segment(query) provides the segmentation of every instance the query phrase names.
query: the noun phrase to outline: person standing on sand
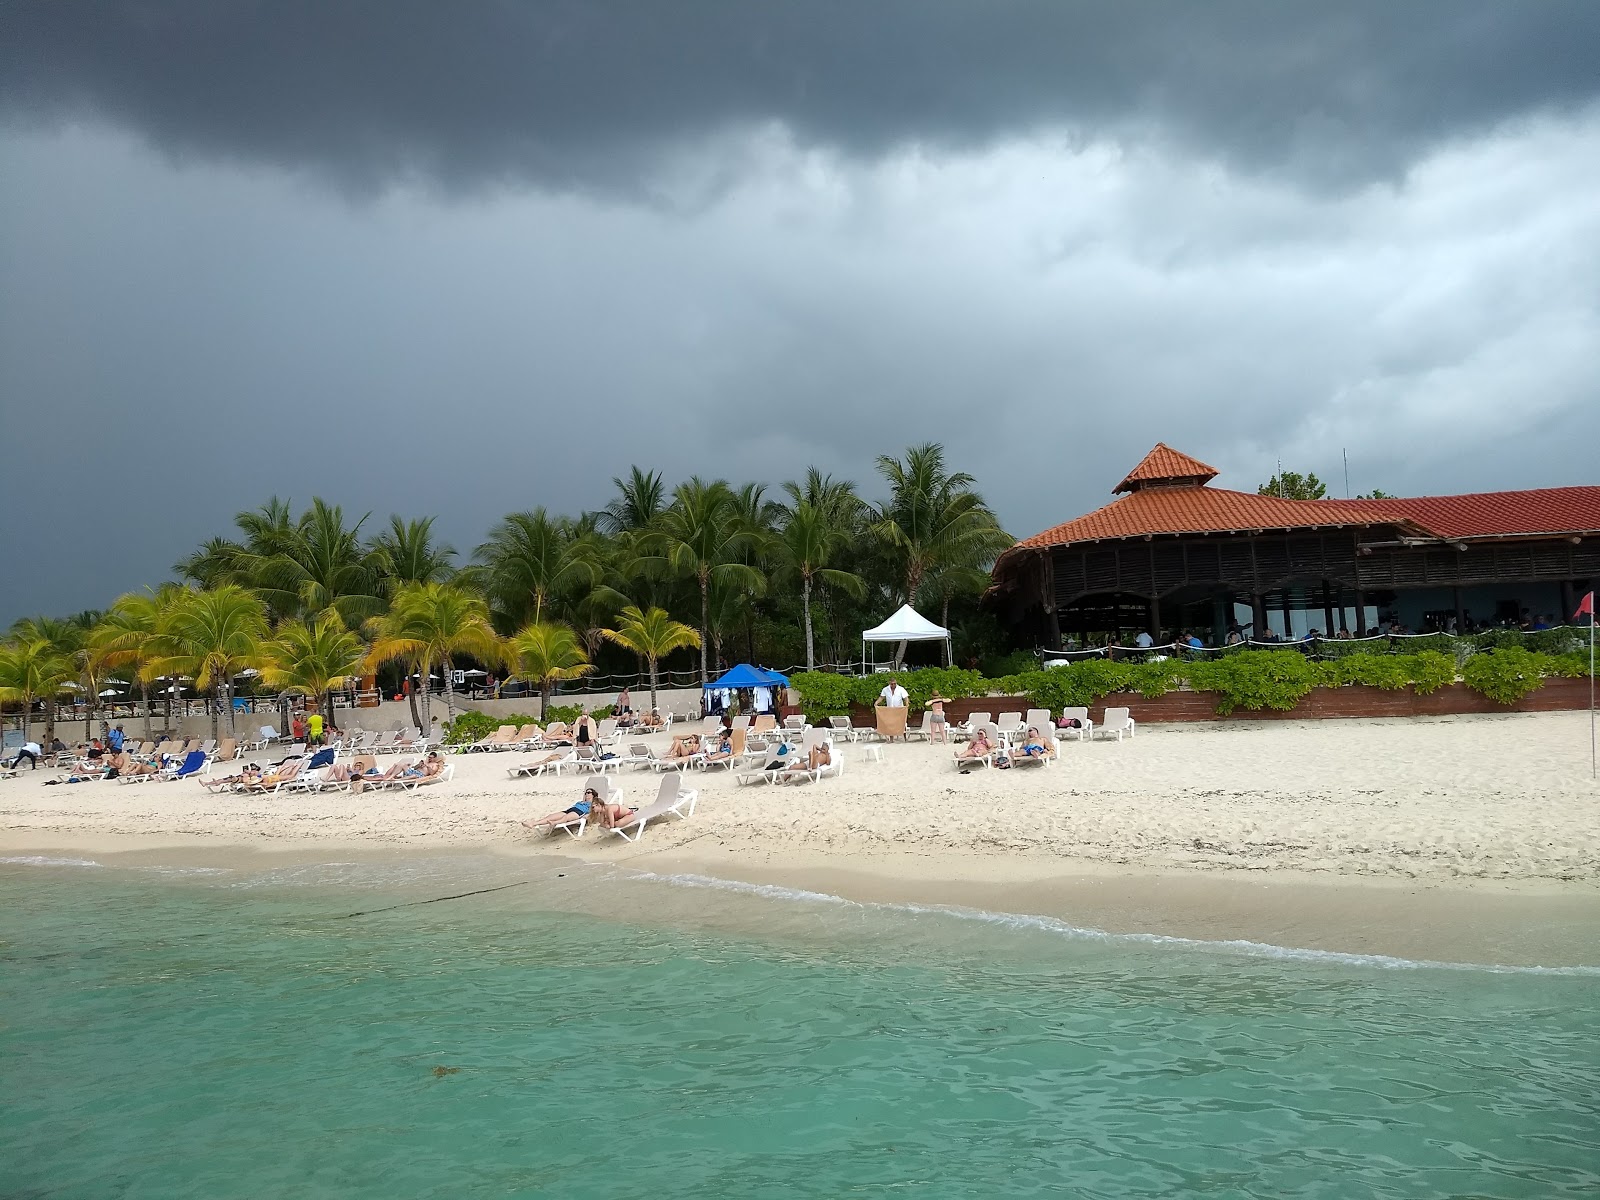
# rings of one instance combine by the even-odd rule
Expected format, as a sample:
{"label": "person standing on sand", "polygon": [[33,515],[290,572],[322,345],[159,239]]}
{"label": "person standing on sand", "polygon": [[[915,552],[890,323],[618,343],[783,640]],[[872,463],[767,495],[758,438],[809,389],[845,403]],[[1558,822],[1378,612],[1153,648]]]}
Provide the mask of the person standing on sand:
{"label": "person standing on sand", "polygon": [[907,707],[909,703],[909,693],[900,685],[896,676],[891,675],[886,685],[880,692],[878,702],[881,706],[890,707]]}
{"label": "person standing on sand", "polygon": [[945,698],[936,694],[928,700],[928,705],[930,717],[929,726],[929,741],[944,743],[948,741],[947,730],[947,721],[943,706],[946,702]]}

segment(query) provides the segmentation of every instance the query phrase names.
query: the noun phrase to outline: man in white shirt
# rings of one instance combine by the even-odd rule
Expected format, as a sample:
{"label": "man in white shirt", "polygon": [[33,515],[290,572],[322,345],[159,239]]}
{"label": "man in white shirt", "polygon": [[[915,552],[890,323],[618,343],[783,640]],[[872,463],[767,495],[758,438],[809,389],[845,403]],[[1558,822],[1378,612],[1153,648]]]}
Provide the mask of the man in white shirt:
{"label": "man in white shirt", "polygon": [[1151,648],[1154,643],[1152,636],[1148,631],[1141,631],[1137,636],[1135,640],[1138,647],[1143,648]]}
{"label": "man in white shirt", "polygon": [[887,707],[907,707],[909,702],[908,692],[899,684],[896,677],[891,676],[886,685],[880,692],[879,699],[880,704]]}
{"label": "man in white shirt", "polygon": [[7,765],[14,769],[20,768],[22,761],[26,759],[30,770],[36,769],[38,760],[42,753],[40,745],[36,742],[27,741],[21,747],[12,761]]}

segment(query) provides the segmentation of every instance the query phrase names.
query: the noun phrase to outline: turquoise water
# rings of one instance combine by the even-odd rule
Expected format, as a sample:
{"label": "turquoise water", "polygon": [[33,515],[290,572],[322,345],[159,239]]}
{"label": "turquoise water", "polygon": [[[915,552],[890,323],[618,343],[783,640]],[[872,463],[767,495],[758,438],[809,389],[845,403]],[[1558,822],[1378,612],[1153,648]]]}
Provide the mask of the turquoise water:
{"label": "turquoise water", "polygon": [[[1053,925],[896,910],[464,857],[205,873],[41,861],[0,863],[0,1197],[920,1196],[1517,1197],[1600,1193],[1600,978],[1594,973],[1486,972],[1074,936]],[[490,887],[505,889],[434,904],[416,901]]]}

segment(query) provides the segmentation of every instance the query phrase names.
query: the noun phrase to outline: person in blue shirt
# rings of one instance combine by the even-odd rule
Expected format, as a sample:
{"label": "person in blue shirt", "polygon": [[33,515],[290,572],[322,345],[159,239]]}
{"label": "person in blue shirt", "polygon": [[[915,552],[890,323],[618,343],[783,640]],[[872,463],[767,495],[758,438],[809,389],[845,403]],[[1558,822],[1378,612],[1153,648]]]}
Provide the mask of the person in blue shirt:
{"label": "person in blue shirt", "polygon": [[107,742],[111,749],[115,753],[120,753],[124,748],[125,735],[122,727],[119,725],[110,731],[107,738]]}

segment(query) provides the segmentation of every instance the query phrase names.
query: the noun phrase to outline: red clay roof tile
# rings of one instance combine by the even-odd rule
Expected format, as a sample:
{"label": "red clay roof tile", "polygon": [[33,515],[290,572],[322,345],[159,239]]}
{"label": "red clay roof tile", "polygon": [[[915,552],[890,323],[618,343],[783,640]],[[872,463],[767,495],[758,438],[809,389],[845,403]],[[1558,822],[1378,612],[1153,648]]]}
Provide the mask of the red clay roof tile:
{"label": "red clay roof tile", "polygon": [[1137,491],[1145,484],[1168,481],[1190,483],[1207,483],[1220,473],[1214,468],[1159,441],[1113,490],[1114,494]]}

